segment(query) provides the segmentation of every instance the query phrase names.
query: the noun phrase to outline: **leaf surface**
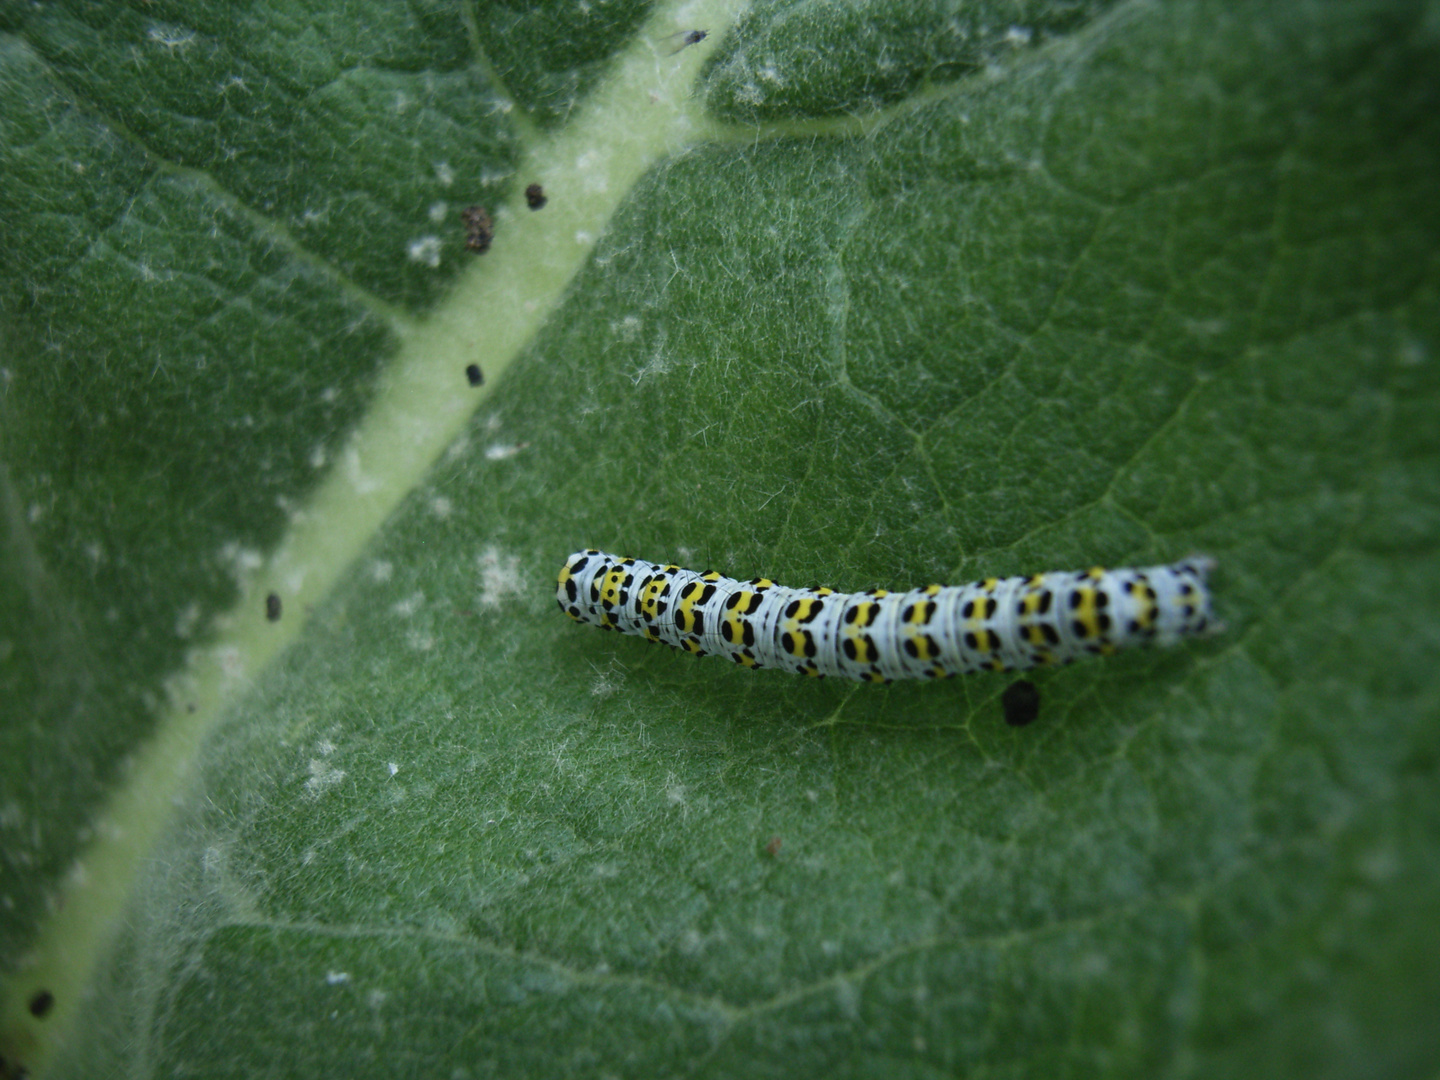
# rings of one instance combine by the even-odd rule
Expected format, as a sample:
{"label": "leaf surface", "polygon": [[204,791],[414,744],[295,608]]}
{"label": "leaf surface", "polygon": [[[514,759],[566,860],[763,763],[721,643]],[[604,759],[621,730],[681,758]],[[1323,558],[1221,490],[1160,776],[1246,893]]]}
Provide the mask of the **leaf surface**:
{"label": "leaf surface", "polygon": [[[678,10],[599,4],[568,27],[558,6],[75,3],[0,14],[0,341],[0,631],[3,1058],[50,1075],[1278,1075],[1431,1075],[1438,1064],[1440,581],[1439,65],[1433,4],[1053,6],[956,14],[945,5],[781,4]],[[1223,635],[1038,674],[1041,720],[1020,731],[1000,721],[1005,675],[876,688],[744,671],[572,626],[554,611],[553,577],[566,553],[583,546],[845,590],[1211,554]],[[495,215],[494,250],[468,257],[458,210],[477,202]],[[670,32],[703,24],[708,40],[675,53]],[[532,214],[521,192],[539,179],[551,201]]]}

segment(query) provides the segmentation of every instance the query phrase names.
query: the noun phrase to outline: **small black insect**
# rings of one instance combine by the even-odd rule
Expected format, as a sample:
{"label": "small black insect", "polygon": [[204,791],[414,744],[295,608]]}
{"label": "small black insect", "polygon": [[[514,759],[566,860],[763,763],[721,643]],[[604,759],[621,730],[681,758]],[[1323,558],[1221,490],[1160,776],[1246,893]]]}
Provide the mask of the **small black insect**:
{"label": "small black insect", "polygon": [[476,205],[465,208],[460,214],[461,219],[467,230],[466,249],[479,254],[488,251],[494,236],[494,231],[492,219],[484,207]]}
{"label": "small black insect", "polygon": [[1001,698],[1005,722],[1011,726],[1026,726],[1038,717],[1040,702],[1039,690],[1034,683],[1027,680],[1019,680],[1005,689]]}
{"label": "small black insect", "polygon": [[278,594],[272,592],[266,596],[266,616],[269,621],[276,622],[280,620],[282,612],[282,601]]}
{"label": "small black insect", "polygon": [[544,193],[542,185],[533,182],[524,190],[529,210],[538,210],[544,207],[548,201]]}
{"label": "small black insect", "polygon": [[30,1013],[37,1018],[42,1018],[49,1013],[54,1004],[54,996],[49,990],[41,989],[31,996],[28,1005]]}
{"label": "small black insect", "polygon": [[473,363],[467,366],[465,370],[469,385],[473,387],[478,387],[484,385],[484,376],[479,364]]}
{"label": "small black insect", "polygon": [[708,35],[708,31],[700,29],[681,31],[671,35],[669,39],[680,38],[679,44],[673,49],[669,55],[673,55],[687,47],[704,40]]}

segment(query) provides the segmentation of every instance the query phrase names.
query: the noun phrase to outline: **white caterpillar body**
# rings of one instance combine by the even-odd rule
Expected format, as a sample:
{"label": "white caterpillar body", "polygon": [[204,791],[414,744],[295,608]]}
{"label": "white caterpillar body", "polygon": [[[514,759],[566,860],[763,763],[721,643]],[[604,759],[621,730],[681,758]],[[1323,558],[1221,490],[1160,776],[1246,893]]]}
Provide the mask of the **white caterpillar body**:
{"label": "white caterpillar body", "polygon": [[577,621],[636,635],[699,655],[719,654],[747,667],[776,667],[816,677],[835,676],[873,682],[918,678],[943,678],[974,671],[1002,671],[1068,663],[1082,657],[1147,643],[1167,644],[1215,629],[1206,577],[1214,563],[1204,558],[1148,568],[1045,573],[1027,577],[993,578],[957,586],[932,585],[903,592],[874,591],[842,595],[830,589],[789,589],[762,578],[746,581],[587,550],[570,555],[560,572],[557,597],[561,610]]}

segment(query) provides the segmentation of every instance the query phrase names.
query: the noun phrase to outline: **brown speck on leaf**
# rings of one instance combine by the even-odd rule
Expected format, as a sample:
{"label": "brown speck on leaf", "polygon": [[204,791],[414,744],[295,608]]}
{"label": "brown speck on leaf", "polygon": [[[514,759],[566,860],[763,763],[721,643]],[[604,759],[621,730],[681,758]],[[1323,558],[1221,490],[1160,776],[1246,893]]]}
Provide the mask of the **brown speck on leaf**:
{"label": "brown speck on leaf", "polygon": [[467,230],[466,249],[481,255],[489,249],[494,233],[492,219],[484,207],[476,205],[465,208],[460,214],[461,219]]}
{"label": "brown speck on leaf", "polygon": [[770,838],[766,844],[764,849],[767,855],[774,858],[782,848],[782,840],[777,836]]}

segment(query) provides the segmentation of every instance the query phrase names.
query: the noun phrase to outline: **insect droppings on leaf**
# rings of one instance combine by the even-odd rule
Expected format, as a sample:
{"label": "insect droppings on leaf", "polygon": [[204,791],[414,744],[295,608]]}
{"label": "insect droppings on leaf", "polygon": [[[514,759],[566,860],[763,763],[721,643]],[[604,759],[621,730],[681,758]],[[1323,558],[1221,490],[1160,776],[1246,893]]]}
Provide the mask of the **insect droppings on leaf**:
{"label": "insect droppings on leaf", "polygon": [[461,219],[467,230],[466,249],[481,255],[488,250],[494,237],[493,221],[483,206],[474,205],[466,208],[460,212]]}
{"label": "insect droppings on leaf", "polygon": [[1001,699],[1006,724],[1017,727],[1028,725],[1038,717],[1040,702],[1039,690],[1034,683],[1027,680],[1020,680],[1010,685],[1002,694]]}

